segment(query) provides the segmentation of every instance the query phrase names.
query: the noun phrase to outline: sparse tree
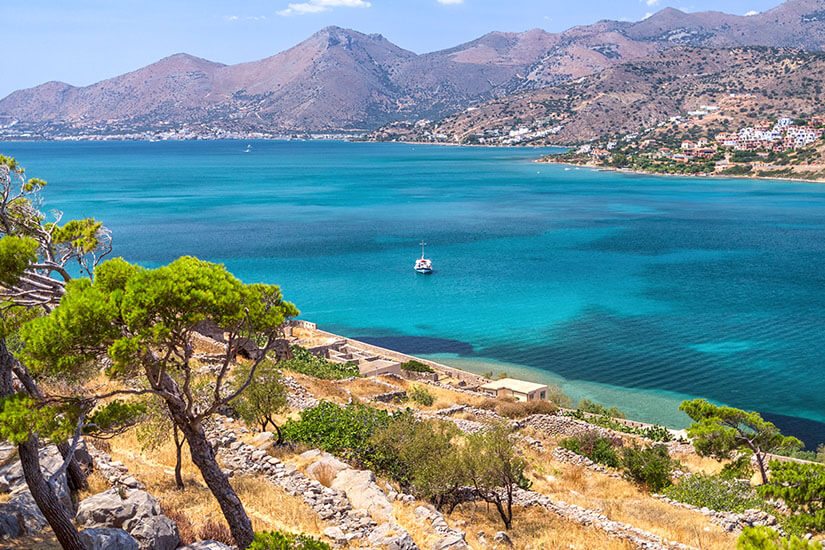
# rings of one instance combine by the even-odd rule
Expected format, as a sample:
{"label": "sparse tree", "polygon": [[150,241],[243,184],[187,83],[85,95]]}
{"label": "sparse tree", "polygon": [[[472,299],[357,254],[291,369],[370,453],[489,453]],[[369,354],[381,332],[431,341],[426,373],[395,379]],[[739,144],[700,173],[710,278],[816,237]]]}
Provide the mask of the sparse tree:
{"label": "sparse tree", "polygon": [[531,483],[524,477],[525,461],[518,456],[510,438],[511,428],[505,423],[498,423],[489,430],[467,436],[467,445],[462,449],[461,466],[465,477],[481,499],[495,506],[506,528],[510,529],[512,525],[514,495],[517,488],[528,489]]}
{"label": "sparse tree", "polygon": [[[288,390],[282,382],[281,373],[274,362],[267,360],[259,364],[252,378],[252,382],[246,387],[233,404],[234,409],[246,423],[259,425],[262,432],[270,425],[275,429],[277,436],[276,444],[280,445],[283,440],[280,428],[275,420],[275,416],[287,410],[287,402]],[[250,377],[251,365],[245,364],[237,368],[235,375],[236,385],[244,384]]]}
{"label": "sparse tree", "polygon": [[[144,269],[120,259],[110,260],[97,267],[94,280],[77,280],[69,282],[59,306],[48,315],[26,323],[21,332],[26,360],[41,371],[82,378],[107,354],[114,364],[107,370],[108,375],[140,380],[145,387],[121,392],[141,395],[151,393],[163,399],[172,421],[186,437],[192,459],[221,508],[233,537],[240,548],[247,548],[253,539],[252,526],[241,502],[218,464],[203,427],[204,421],[239,396],[253,380],[257,367],[277,348],[284,354],[285,341],[281,339],[283,321],[298,314],[293,304],[283,300],[278,287],[260,284],[244,285],[222,266],[183,256],[165,267]],[[199,381],[199,373],[192,361],[194,354],[192,335],[198,323],[208,319],[226,331],[227,337],[220,363],[214,373],[207,375],[211,396],[203,403],[192,389]],[[261,346],[251,364],[248,378],[235,387],[227,383],[233,361],[242,344],[251,340]]]}
{"label": "sparse tree", "polygon": [[731,458],[736,451],[750,452],[754,454],[763,484],[768,482],[766,454],[786,449],[802,447],[802,442],[796,438],[782,435],[779,429],[773,424],[763,419],[758,413],[746,411],[726,406],[717,406],[704,399],[697,399],[690,401],[684,401],[679,408],[690,416],[695,422],[687,429],[697,453],[703,456],[711,456],[719,460]]}

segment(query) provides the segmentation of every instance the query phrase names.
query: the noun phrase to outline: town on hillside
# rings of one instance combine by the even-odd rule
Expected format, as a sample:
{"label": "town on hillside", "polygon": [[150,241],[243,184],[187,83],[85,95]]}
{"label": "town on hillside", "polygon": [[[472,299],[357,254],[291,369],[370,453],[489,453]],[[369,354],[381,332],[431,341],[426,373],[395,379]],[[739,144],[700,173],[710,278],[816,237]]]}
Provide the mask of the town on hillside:
{"label": "town on hillside", "polygon": [[610,137],[580,146],[560,155],[550,155],[543,159],[548,162],[558,162],[668,174],[752,176],[818,180],[825,179],[825,116],[819,115],[803,119],[784,117],[761,120],[751,125],[714,133],[714,126],[702,124],[702,118],[718,116],[721,110],[719,105],[704,105],[683,115],[674,116],[652,128],[643,129],[639,132]]}

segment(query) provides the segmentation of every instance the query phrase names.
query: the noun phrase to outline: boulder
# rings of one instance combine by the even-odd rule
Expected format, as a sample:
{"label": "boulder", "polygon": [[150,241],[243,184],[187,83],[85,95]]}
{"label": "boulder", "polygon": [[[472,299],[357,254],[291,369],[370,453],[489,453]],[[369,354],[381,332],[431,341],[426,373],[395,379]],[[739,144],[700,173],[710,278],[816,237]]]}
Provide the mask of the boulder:
{"label": "boulder", "polygon": [[386,550],[417,550],[417,545],[408,533],[401,527],[392,523],[388,522],[379,526],[370,534],[368,539],[370,544],[378,548]]}
{"label": "boulder", "polygon": [[347,542],[347,538],[346,535],[340,527],[336,526],[326,528],[323,532],[323,535],[328,538],[332,540],[336,544],[343,544]]}
{"label": "boulder", "polygon": [[[47,522],[39,508],[36,504],[30,492],[26,489],[17,491],[8,502],[0,505],[0,516],[4,525],[3,530],[8,532],[9,538],[12,538],[12,533],[17,533],[13,536],[21,536],[38,532],[46,526]],[[0,538],[4,537],[0,534]]]}
{"label": "boulder", "polygon": [[80,531],[80,538],[88,550],[139,550],[139,544],[125,530],[114,528],[91,528]]}
{"label": "boulder", "polygon": [[[140,550],[174,550],[180,544],[180,539],[177,526],[175,522],[167,517],[162,515],[157,515],[139,520],[127,531],[138,543]],[[133,517],[127,523],[136,521]]]}
{"label": "boulder", "polygon": [[503,531],[499,531],[495,533],[493,539],[494,541],[501,544],[505,544],[511,546],[513,545],[512,541],[507,533]]}
{"label": "boulder", "polygon": [[386,495],[378,485],[372,472],[367,470],[355,470],[350,469],[340,471],[331,484],[332,488],[344,491],[353,508],[365,510],[378,522],[387,522],[392,516],[393,508]]}
{"label": "boulder", "polygon": [[76,518],[78,525],[86,527],[113,527],[118,528],[122,527],[124,522],[133,516],[128,515],[124,507],[124,502],[117,489],[111,489],[84,499],[79,503]]}
{"label": "boulder", "polygon": [[[13,493],[28,490],[22,468],[22,463],[18,460],[0,468],[0,479],[3,479],[8,486],[6,490]],[[39,454],[40,466],[45,478],[49,479],[62,467],[64,459],[55,445],[49,445],[40,449]],[[73,509],[65,472],[55,479],[53,486],[58,497],[67,509]]]}
{"label": "boulder", "polygon": [[433,550],[469,550],[469,547],[463,537],[457,534],[453,534],[445,537],[435,542],[433,546]]}
{"label": "boulder", "polygon": [[13,539],[19,537],[22,533],[18,519],[18,516],[12,513],[4,512],[0,512],[0,540],[4,540]]}
{"label": "boulder", "polygon": [[260,447],[272,442],[273,438],[273,433],[265,431],[256,435],[252,440],[252,445],[256,447]]}
{"label": "boulder", "polygon": [[199,541],[187,546],[181,547],[177,550],[231,550],[231,547],[223,543],[217,541],[211,540],[207,540],[203,541]]}
{"label": "boulder", "polygon": [[139,522],[146,518],[161,515],[161,510],[159,502],[155,497],[144,491],[137,490],[130,493],[123,502],[123,516],[126,517],[123,524],[123,528],[131,533],[134,526]]}

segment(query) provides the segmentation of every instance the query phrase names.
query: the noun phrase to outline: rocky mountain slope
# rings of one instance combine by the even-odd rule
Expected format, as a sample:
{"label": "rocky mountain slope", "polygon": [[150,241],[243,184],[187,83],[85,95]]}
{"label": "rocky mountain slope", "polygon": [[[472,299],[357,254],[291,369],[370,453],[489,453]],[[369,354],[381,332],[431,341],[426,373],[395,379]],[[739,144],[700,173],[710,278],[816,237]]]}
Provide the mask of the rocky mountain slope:
{"label": "rocky mountain slope", "polygon": [[398,47],[380,35],[369,35],[335,27],[325,28],[297,46],[266,59],[228,66],[183,54],[174,55],[136,71],[84,87],[54,82],[13,93],[0,101],[0,124],[16,123],[18,129],[44,136],[90,132],[117,133],[174,127],[217,128],[239,131],[279,132],[372,129],[393,120],[437,119],[473,104],[578,79],[633,60],[653,56],[672,47],[729,47],[752,45],[820,50],[825,49],[825,0],[791,0],[773,9],[750,17],[711,12],[687,14],[669,7],[638,23],[604,21],[554,34],[537,29],[521,33],[493,33],[450,49],[419,55]]}
{"label": "rocky mountain slope", "polygon": [[825,54],[795,50],[764,48],[716,48],[675,47],[565,84],[516,94],[488,102],[427,125],[391,125],[376,132],[375,138],[381,140],[396,139],[413,141],[437,139],[455,143],[476,143],[485,136],[504,136],[518,128],[530,128],[525,137],[537,136],[525,144],[574,144],[608,136],[619,136],[659,127],[675,115],[689,119],[688,114],[704,105],[711,105],[719,109],[697,119],[694,123],[718,130],[738,127],[768,116],[805,116],[818,113],[825,98],[821,82],[825,73]]}

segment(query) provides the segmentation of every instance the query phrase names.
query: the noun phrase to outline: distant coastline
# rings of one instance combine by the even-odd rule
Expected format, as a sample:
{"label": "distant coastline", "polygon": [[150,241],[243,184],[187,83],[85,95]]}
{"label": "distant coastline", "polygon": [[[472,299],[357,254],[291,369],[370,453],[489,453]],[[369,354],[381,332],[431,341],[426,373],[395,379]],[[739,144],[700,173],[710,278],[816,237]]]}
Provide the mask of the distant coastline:
{"label": "distant coastline", "polygon": [[665,173],[625,168],[619,168],[591,162],[583,163],[579,163],[551,160],[546,157],[533,161],[538,164],[553,164],[578,168],[588,168],[598,171],[613,172],[637,175],[688,178],[744,179],[749,180],[779,181],[801,183],[825,183],[825,178],[810,179],[775,176],[740,175],[716,173],[700,173],[696,174],[686,173]]}

